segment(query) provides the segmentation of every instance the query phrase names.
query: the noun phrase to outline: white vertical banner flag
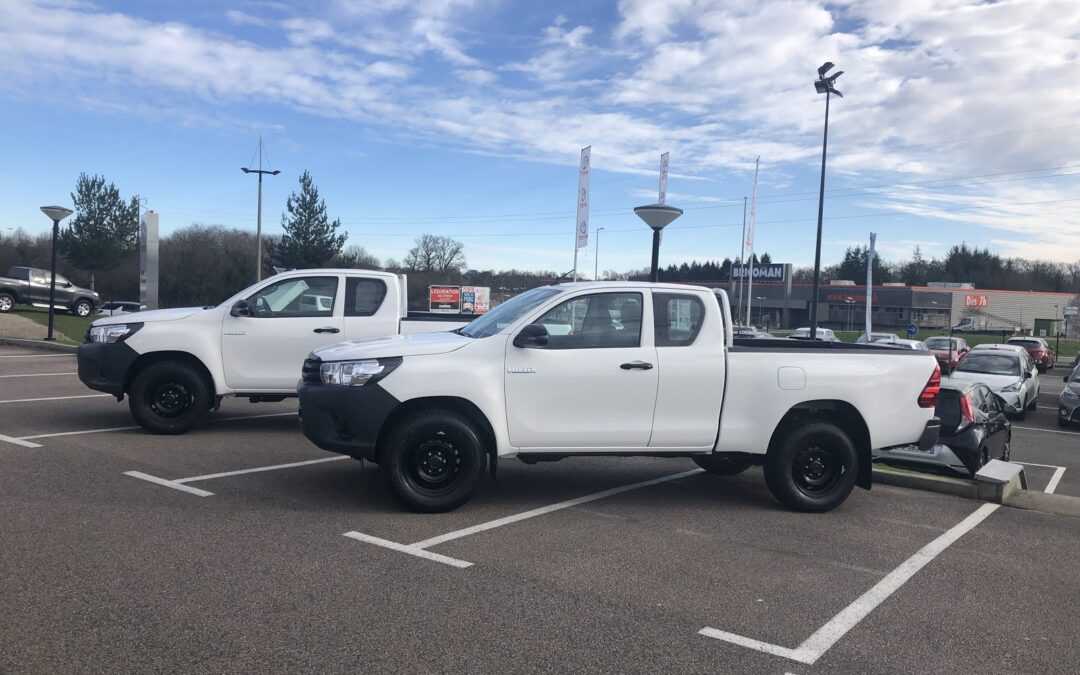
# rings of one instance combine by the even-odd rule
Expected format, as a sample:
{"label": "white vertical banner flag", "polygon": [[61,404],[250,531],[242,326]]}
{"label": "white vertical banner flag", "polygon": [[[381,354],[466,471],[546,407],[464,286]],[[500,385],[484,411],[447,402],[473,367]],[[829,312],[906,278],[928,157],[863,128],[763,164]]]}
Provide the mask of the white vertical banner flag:
{"label": "white vertical banner flag", "polygon": [[754,234],[756,210],[756,192],[758,181],[760,156],[755,161],[755,175],[751,198],[750,216],[747,225],[747,237],[745,243],[745,249],[750,252],[745,258],[747,261],[747,308],[746,319],[747,325],[752,325],[752,315],[751,311],[752,295],[752,286],[754,263],[753,259],[754,255]]}
{"label": "white vertical banner flag", "polygon": [[660,170],[659,192],[657,204],[664,205],[666,202],[667,185],[668,179],[669,157],[670,152],[666,152],[661,155]]}
{"label": "white vertical banner flag", "polygon": [[870,242],[867,259],[868,258],[866,284],[866,302],[865,325],[865,333],[868,337],[872,331],[872,316],[871,318],[872,304],[873,270],[873,262],[875,255],[876,233],[870,233]]}
{"label": "white vertical banner flag", "polygon": [[589,181],[591,146],[582,149],[580,163],[576,221],[576,249],[587,246],[589,235]]}

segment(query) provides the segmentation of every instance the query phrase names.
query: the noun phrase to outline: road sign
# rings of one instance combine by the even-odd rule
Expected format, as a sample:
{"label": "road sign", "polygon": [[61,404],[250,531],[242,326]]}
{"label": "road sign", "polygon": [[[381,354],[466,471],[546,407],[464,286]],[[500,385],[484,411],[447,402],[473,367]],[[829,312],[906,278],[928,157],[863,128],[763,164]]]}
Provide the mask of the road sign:
{"label": "road sign", "polygon": [[918,330],[918,326],[914,323],[910,323],[907,328],[907,333],[909,337],[913,337],[917,334]]}

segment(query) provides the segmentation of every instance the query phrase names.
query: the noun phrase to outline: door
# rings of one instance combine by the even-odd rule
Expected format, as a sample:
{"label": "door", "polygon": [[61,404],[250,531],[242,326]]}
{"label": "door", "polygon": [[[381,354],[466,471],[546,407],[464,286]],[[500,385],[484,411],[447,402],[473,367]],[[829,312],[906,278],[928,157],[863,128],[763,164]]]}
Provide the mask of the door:
{"label": "door", "polygon": [[651,311],[642,292],[603,292],[576,296],[539,315],[532,323],[544,326],[550,336],[546,346],[518,348],[508,341],[505,363],[505,396],[510,444],[522,449],[552,451],[563,449],[627,449],[647,447],[650,437],[658,383],[658,370],[651,332],[641,330],[643,323],[651,326]]}
{"label": "door", "polygon": [[50,288],[49,281],[49,275],[44,271],[31,269],[29,273],[29,297],[31,302],[42,303],[47,303],[49,299]]}
{"label": "door", "polygon": [[399,312],[395,296],[382,278],[346,275],[343,313],[344,319],[342,340],[381,337],[398,334]]}
{"label": "door", "polygon": [[314,349],[341,341],[342,320],[339,275],[320,275],[288,278],[265,285],[245,299],[251,316],[224,316],[222,327],[222,357],[226,382],[231,389],[243,392],[272,391],[294,391],[305,358]]}

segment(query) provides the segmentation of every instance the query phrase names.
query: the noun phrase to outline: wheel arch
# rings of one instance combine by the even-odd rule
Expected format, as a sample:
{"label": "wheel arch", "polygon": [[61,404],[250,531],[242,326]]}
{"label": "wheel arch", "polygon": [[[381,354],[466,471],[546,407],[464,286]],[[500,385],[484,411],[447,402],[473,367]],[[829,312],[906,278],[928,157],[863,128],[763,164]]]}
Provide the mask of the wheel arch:
{"label": "wheel arch", "polygon": [[494,473],[497,460],[497,443],[493,426],[479,407],[465,398],[446,396],[435,396],[431,397],[421,397],[405,401],[398,405],[383,422],[376,441],[377,460],[387,436],[400,420],[411,414],[422,410],[439,409],[446,409],[461,415],[477,426],[485,446],[485,451],[490,457],[491,472]]}
{"label": "wheel arch", "polygon": [[870,489],[872,481],[872,464],[871,441],[868,427],[861,413],[851,404],[843,400],[823,399],[801,402],[791,407],[779,422],[770,439],[767,453],[771,453],[780,443],[787,431],[802,422],[809,420],[828,422],[835,425],[847,434],[855,446],[858,458],[856,485],[865,489]]}
{"label": "wheel arch", "polygon": [[128,393],[135,377],[147,367],[156,363],[174,361],[185,363],[195,368],[203,378],[209,390],[212,399],[216,396],[216,388],[213,376],[203,362],[197,357],[187,352],[179,351],[156,351],[140,355],[128,368],[124,376],[123,387],[124,394]]}

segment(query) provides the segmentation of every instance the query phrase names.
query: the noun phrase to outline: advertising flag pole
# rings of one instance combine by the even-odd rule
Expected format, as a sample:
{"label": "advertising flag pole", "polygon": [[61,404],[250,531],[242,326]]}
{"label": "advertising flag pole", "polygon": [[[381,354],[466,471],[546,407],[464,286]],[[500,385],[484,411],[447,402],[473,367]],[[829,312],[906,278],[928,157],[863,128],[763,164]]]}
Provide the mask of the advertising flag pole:
{"label": "advertising flag pole", "polygon": [[760,156],[755,161],[755,175],[750,204],[750,214],[747,232],[747,244],[750,252],[748,260],[747,287],[747,307],[746,314],[747,326],[751,322],[752,312],[752,286],[754,263],[754,232],[756,209],[756,193],[758,181]]}

